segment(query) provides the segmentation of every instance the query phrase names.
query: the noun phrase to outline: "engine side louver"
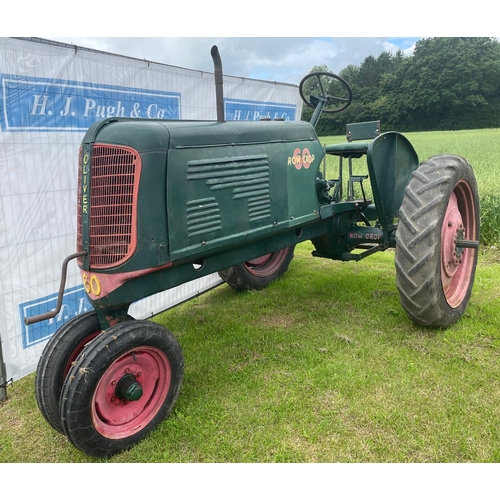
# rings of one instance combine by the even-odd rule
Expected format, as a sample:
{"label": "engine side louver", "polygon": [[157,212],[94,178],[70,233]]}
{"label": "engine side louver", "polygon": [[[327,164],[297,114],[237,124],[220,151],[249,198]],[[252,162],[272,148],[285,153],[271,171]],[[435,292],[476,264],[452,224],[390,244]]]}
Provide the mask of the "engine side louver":
{"label": "engine side louver", "polygon": [[187,171],[187,181],[203,181],[213,197],[189,201],[187,207],[188,233],[190,237],[221,230],[221,221],[220,208],[217,202],[217,193],[223,190],[230,190],[233,200],[246,199],[247,203],[247,216],[249,221],[253,222],[269,218],[271,214],[271,209],[269,189],[269,159],[266,154],[226,159],[189,161]]}

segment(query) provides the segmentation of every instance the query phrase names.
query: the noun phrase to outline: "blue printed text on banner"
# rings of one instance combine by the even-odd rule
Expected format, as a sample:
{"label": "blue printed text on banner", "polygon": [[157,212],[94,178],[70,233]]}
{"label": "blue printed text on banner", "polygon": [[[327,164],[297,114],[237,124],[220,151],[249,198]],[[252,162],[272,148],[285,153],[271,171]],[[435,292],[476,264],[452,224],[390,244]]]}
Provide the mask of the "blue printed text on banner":
{"label": "blue printed text on banner", "polygon": [[92,309],[82,285],[65,290],[61,309],[55,317],[41,322],[28,325],[24,325],[24,318],[46,313],[55,310],[57,302],[57,293],[41,298],[24,303],[19,305],[21,320],[23,327],[22,337],[24,349],[43,341],[49,337],[66,322],[71,319]]}
{"label": "blue printed text on banner", "polygon": [[180,119],[180,94],[173,92],[163,92],[152,90],[77,82],[69,82],[61,80],[32,78],[17,76],[0,75],[1,92],[0,109],[1,115],[0,123],[4,131],[85,131],[95,122],[103,118],[120,117],[154,119]]}
{"label": "blue printed text on banner", "polygon": [[227,121],[258,121],[262,119],[270,119],[272,120],[281,119],[286,121],[295,120],[296,109],[296,105],[290,104],[277,103],[258,101],[231,99],[224,99],[225,109],[225,116]]}

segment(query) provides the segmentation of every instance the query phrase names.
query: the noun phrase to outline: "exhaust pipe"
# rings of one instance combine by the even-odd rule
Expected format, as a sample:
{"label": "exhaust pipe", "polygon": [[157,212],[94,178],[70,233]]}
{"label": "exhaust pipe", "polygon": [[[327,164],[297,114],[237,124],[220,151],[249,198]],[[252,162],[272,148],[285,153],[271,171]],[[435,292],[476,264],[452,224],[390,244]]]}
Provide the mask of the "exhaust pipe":
{"label": "exhaust pipe", "polygon": [[217,117],[217,121],[222,123],[225,122],[224,109],[223,82],[223,77],[222,64],[218,48],[215,44],[211,50],[211,55],[213,60],[214,66],[214,71],[216,90],[216,99]]}

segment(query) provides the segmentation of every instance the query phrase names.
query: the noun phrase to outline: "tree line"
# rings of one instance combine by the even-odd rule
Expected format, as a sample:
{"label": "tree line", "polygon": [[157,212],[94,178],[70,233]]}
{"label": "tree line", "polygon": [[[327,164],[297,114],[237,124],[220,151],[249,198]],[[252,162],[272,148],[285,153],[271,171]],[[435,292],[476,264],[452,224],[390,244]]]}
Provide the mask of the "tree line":
{"label": "tree line", "polygon": [[[500,127],[500,44],[496,39],[487,37],[437,37],[418,40],[412,56],[404,56],[403,51],[381,53],[378,57],[368,56],[359,66],[349,65],[338,74],[352,86],[353,100],[349,109],[337,114],[323,115],[316,128],[318,135],[341,135],[345,133],[345,124],[350,123],[377,120],[381,121],[383,130],[416,131],[476,129]],[[302,119],[309,121],[313,111],[304,105]],[[314,66],[311,71],[329,71],[326,65]]]}

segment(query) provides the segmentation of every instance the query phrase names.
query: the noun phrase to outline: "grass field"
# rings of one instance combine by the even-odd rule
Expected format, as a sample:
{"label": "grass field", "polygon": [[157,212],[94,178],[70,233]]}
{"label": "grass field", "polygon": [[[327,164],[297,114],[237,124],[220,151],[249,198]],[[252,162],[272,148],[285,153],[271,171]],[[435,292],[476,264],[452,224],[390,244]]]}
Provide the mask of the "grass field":
{"label": "grass field", "polygon": [[[360,261],[347,263],[311,258],[312,245],[308,242],[299,245],[286,277],[259,292],[238,293],[225,285],[153,319],[171,330],[182,345],[186,365],[182,391],[171,416],[137,446],[110,459],[93,459],[81,453],[45,422],[35,403],[33,374],[8,387],[8,400],[0,404],[0,462],[151,462],[500,462],[500,382],[499,371],[500,337],[500,254],[495,250],[481,250],[472,298],[463,319],[446,330],[430,330],[414,325],[401,309],[395,283],[394,253],[390,251]],[[421,159],[443,151],[466,155],[476,172],[481,195],[497,196],[498,174],[494,171],[500,155],[499,130],[473,132],[408,134]],[[497,149],[485,148],[490,142]]]}

